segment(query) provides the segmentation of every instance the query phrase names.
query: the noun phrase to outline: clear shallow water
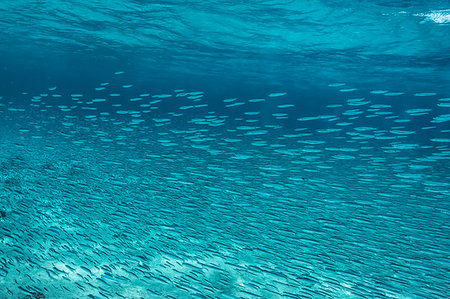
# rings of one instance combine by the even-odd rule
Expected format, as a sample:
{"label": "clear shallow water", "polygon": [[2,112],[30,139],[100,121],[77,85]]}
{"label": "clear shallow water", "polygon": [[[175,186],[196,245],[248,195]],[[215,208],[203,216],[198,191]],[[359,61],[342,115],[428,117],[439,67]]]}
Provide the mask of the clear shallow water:
{"label": "clear shallow water", "polygon": [[0,77],[0,298],[288,298],[347,297],[442,298],[448,293],[450,124],[449,59],[449,8],[444,1],[416,1],[355,3],[311,1],[237,3],[165,2],[151,4],[135,1],[79,2],[2,1]]}

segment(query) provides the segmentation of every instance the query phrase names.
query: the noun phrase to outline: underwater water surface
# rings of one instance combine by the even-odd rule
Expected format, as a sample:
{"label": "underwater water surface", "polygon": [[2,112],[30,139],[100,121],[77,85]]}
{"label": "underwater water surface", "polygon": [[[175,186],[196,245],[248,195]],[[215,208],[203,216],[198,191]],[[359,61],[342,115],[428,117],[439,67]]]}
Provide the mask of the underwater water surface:
{"label": "underwater water surface", "polygon": [[0,1],[0,278],[0,298],[435,298],[447,298],[450,293],[450,40],[450,6],[448,1],[322,1],[318,0],[266,1],[71,1]]}

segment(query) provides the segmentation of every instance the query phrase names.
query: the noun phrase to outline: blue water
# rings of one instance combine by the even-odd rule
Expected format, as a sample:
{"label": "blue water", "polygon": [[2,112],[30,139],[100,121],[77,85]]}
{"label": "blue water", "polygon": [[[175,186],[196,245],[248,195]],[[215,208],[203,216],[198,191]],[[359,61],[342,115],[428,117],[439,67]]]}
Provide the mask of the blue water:
{"label": "blue water", "polygon": [[446,1],[162,1],[15,1],[0,1],[0,298],[435,298],[447,298],[449,293],[450,208],[450,4]]}

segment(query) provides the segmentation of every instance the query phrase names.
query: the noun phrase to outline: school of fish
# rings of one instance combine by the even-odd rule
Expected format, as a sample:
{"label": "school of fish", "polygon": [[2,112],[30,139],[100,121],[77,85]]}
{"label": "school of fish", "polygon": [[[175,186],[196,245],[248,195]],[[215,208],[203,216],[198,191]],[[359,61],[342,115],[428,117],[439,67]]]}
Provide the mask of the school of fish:
{"label": "school of fish", "polygon": [[[155,93],[135,91],[133,84],[124,79],[122,84],[103,82],[85,92],[62,90],[56,86],[45,87],[39,94],[22,93],[14,97],[0,97],[0,285],[0,298],[375,298],[443,298],[450,293],[449,265],[450,129],[450,98],[431,91],[418,91],[412,94],[396,90],[361,90],[340,82],[329,83],[327,88],[338,95],[346,94],[347,100],[327,103],[321,115],[298,115],[293,95],[279,90],[252,98],[211,99],[206,92],[177,89]],[[394,110],[396,99],[407,96],[425,104]],[[127,73],[119,71],[110,75],[118,80]]]}

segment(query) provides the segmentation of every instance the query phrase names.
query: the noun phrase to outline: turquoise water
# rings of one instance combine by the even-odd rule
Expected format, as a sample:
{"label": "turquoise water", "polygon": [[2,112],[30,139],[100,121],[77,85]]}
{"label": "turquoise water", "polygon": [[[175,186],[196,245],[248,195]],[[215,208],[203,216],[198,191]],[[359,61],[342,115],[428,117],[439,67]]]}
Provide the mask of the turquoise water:
{"label": "turquoise water", "polygon": [[182,1],[16,1],[0,1],[0,269],[0,298],[432,298],[447,298],[449,293],[450,225],[450,7],[447,1]]}

